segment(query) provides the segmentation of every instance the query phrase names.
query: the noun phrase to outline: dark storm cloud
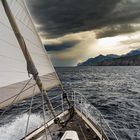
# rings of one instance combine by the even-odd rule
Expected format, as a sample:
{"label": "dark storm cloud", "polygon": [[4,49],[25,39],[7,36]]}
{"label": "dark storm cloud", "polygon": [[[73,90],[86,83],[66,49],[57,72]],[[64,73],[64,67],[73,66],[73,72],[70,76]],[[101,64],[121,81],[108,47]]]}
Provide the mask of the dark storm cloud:
{"label": "dark storm cloud", "polygon": [[139,30],[140,30],[140,25],[138,28],[136,25],[136,27],[130,24],[123,24],[119,25],[113,25],[107,26],[96,32],[96,36],[97,38],[101,38],[115,36],[117,35],[130,33],[135,32]]}
{"label": "dark storm cloud", "polygon": [[49,37],[56,37],[64,35],[70,33],[82,31],[89,30],[101,27],[110,22],[112,22],[111,19],[108,22],[108,16],[107,16],[116,6],[121,0],[60,0],[30,0],[29,6],[32,7],[32,10],[36,19],[42,26],[40,27],[40,31],[45,31],[48,33]]}
{"label": "dark storm cloud", "polygon": [[[98,29],[107,26],[111,25],[126,24],[135,23],[136,19],[138,19],[140,14],[140,1],[138,0],[29,0],[29,4],[33,12],[35,17],[39,24],[41,24],[39,30],[43,32],[47,32],[47,37],[52,38],[58,37],[67,34],[75,32],[85,31],[89,30]],[[110,29],[110,34],[112,34],[111,30]]]}
{"label": "dark storm cloud", "polygon": [[74,46],[74,45],[78,43],[78,41],[74,41],[70,42],[66,42],[59,44],[49,44],[45,45],[46,50],[49,51],[63,51]]}

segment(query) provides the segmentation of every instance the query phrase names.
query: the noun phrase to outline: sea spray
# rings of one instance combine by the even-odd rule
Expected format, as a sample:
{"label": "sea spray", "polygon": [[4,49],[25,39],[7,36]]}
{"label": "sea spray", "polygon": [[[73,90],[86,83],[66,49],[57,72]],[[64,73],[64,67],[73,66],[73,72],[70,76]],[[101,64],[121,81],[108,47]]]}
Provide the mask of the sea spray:
{"label": "sea spray", "polygon": [[[26,128],[28,116],[28,114],[24,114],[19,116],[13,121],[13,122],[0,127],[0,140],[18,140],[24,137],[25,135]],[[29,122],[28,133],[29,133],[34,130],[38,127],[43,123],[43,119],[40,115],[34,114],[33,113],[30,117]]]}

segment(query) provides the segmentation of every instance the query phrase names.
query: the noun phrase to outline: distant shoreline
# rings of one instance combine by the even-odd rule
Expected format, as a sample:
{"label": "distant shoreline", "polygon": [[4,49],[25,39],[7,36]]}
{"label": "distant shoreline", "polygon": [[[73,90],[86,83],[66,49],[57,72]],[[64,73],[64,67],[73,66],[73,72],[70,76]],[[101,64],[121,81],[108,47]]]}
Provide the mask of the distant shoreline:
{"label": "distant shoreline", "polygon": [[140,66],[140,54],[136,55],[128,56],[123,56],[116,58],[112,58],[109,56],[104,56],[102,55],[101,57],[101,55],[97,57],[88,59],[87,61],[83,62],[78,64],[77,66]]}

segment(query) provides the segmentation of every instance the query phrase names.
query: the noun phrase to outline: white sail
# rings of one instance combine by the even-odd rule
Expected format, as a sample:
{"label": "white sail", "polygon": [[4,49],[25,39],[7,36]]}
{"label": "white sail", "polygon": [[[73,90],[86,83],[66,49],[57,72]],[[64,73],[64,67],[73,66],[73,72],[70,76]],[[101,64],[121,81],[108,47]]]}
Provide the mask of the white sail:
{"label": "white sail", "polygon": [[[17,40],[5,12],[1,0],[0,3],[0,108],[9,105],[27,82],[29,79],[27,71],[27,65],[24,57]],[[9,6],[14,17],[21,34],[23,37],[25,41],[28,50],[38,71],[40,76],[43,83],[44,88],[47,90],[51,88],[60,84],[60,82],[54,69],[45,50],[37,33],[34,26],[28,11],[24,2],[24,0],[7,0]],[[33,92],[32,93],[33,89],[32,85],[36,82],[32,79],[26,88],[30,88],[23,93],[17,98],[16,98],[14,102],[32,96]],[[36,87],[35,94],[39,93],[39,89],[37,88]]]}

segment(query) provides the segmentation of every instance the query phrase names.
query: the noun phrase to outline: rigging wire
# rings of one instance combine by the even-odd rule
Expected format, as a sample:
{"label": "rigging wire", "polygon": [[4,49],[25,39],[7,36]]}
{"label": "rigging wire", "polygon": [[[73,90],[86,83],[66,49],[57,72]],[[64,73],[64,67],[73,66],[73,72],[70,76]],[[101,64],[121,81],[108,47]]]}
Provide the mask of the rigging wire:
{"label": "rigging wire", "polygon": [[[43,110],[44,118],[44,124],[45,122],[45,115],[44,102],[44,96],[42,91],[43,106]],[[70,103],[68,99],[66,94],[64,92],[63,98],[65,98],[68,103],[68,104],[70,108]],[[25,23],[24,24],[22,20],[17,18],[18,17],[15,17],[19,22],[26,26],[27,26],[28,29],[30,29]],[[15,101],[16,99],[16,98],[19,96],[16,96]],[[23,10],[22,8],[22,10],[21,13]],[[26,8],[26,7],[25,6],[25,8]],[[27,13],[28,15],[28,12]],[[29,18],[30,18],[30,17],[29,16]],[[32,21],[31,22],[32,24]],[[32,31],[32,30],[31,29],[31,31]],[[33,33],[34,33],[34,32],[33,31]],[[13,100],[13,102],[14,102],[14,101]],[[45,126],[46,128],[46,125]]]}
{"label": "rigging wire", "polygon": [[60,87],[62,91],[62,98],[63,102],[66,101],[69,107],[68,112],[69,110],[69,116],[67,120],[65,121],[63,127],[67,127],[66,126],[70,120],[74,117],[75,112],[74,107],[69,100],[69,97],[68,99],[67,93],[64,89],[61,81],[60,80],[61,84]]}
{"label": "rigging wire", "polygon": [[25,140],[26,140],[27,132],[28,132],[29,122],[30,117],[32,109],[33,102],[35,94],[35,89],[36,85],[35,83],[33,91],[33,95],[31,99],[30,106],[28,114],[27,124],[26,125],[25,136]]}
{"label": "rigging wire", "polygon": [[[18,94],[15,95],[5,100],[0,103],[1,104],[17,96]],[[22,91],[22,93],[28,90],[33,87],[34,87],[35,84],[33,84],[33,85],[29,87]]]}
{"label": "rigging wire", "polygon": [[[45,131],[46,136],[45,134],[46,137],[46,140],[47,140],[47,129],[48,127],[48,131],[52,139],[52,135],[48,125],[48,123],[46,123],[45,115],[46,113],[45,112],[44,99],[44,94],[45,93],[41,92],[42,98],[42,102],[43,116],[44,123]],[[47,124],[47,128],[46,126]]]}
{"label": "rigging wire", "polygon": [[[8,109],[9,109],[10,105],[14,104],[14,103],[19,96],[20,96],[23,91],[24,93],[24,90],[26,87],[30,82],[33,78],[34,77],[31,77],[24,86],[21,90],[15,97],[11,103],[12,104],[9,104],[7,108],[1,113],[0,118],[5,114]],[[4,100],[4,102],[5,102],[5,101]],[[3,103],[3,102],[2,101],[2,103]],[[0,102],[0,104],[1,104],[1,103]]]}

